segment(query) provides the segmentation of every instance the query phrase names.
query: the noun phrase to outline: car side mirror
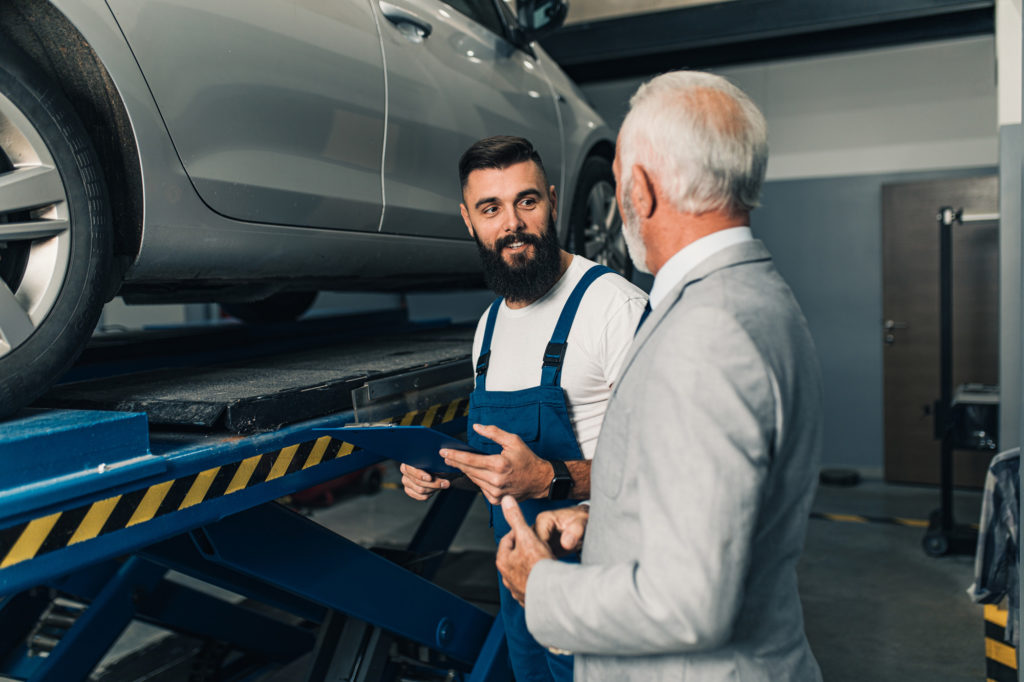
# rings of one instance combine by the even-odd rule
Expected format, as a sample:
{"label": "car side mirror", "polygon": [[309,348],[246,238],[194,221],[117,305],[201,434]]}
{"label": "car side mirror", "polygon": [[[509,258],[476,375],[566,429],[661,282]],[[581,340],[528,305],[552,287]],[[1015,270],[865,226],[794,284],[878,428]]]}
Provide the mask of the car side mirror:
{"label": "car side mirror", "polygon": [[564,0],[519,0],[517,4],[518,22],[528,41],[536,40],[551,33],[562,25],[568,13],[568,2]]}

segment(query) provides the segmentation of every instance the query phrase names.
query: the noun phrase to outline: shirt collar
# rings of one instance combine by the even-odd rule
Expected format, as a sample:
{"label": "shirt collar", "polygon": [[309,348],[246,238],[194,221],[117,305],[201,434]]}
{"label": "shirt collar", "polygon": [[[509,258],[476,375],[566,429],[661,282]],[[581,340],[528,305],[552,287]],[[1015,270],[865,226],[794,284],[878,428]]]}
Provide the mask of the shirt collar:
{"label": "shirt collar", "polygon": [[752,240],[753,236],[750,227],[740,226],[717,231],[699,239],[686,246],[670,258],[659,271],[650,290],[649,300],[652,310],[657,308],[669,293],[700,263],[716,253],[730,246]]}

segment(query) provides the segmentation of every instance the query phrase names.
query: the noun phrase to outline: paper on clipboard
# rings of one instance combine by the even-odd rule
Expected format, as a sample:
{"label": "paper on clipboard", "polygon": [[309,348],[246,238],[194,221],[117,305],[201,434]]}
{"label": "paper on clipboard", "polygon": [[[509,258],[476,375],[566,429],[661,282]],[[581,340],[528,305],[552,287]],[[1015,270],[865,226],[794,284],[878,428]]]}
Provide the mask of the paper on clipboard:
{"label": "paper on clipboard", "polygon": [[445,464],[438,451],[443,448],[454,449],[483,454],[463,441],[440,431],[425,426],[401,426],[388,424],[371,426],[357,425],[322,430],[334,432],[335,437],[371,452],[402,462],[431,473],[450,475],[462,475],[461,471]]}

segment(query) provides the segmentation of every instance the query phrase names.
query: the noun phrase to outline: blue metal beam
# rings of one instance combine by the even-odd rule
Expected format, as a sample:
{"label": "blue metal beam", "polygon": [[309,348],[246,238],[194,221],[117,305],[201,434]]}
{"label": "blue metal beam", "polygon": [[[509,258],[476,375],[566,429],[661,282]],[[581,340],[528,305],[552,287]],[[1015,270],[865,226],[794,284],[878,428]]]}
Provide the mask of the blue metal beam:
{"label": "blue metal beam", "polygon": [[508,682],[512,681],[512,676],[503,619],[497,616],[489,632],[475,664],[465,682]]}
{"label": "blue metal beam", "polygon": [[[339,440],[330,445],[336,457],[305,465],[316,452],[322,426],[337,426],[352,420],[352,413],[346,413],[248,438],[208,438],[159,453],[160,475],[140,471],[140,477],[96,492],[73,506],[49,493],[48,480],[32,487],[31,498],[24,501],[32,513],[16,512],[6,517],[0,512],[0,594],[11,594],[66,574],[69,566],[82,567],[129,553],[220,519],[241,509],[255,506],[382,461],[382,457],[362,451],[344,455],[348,450],[337,451]],[[160,495],[161,504],[148,504],[153,495]],[[104,476],[94,468],[90,476]],[[159,443],[151,444],[156,454]]]}
{"label": "blue metal beam", "polygon": [[139,595],[148,593],[159,583],[166,569],[136,558],[131,558],[126,561],[113,579],[106,585],[63,637],[59,645],[49,655],[30,678],[28,682],[62,682],[85,679],[121,634],[133,618],[135,611],[134,601]]}
{"label": "blue metal beam", "polygon": [[210,584],[236,593],[301,617],[316,624],[322,622],[325,616],[325,607],[269,584],[210,561],[199,552],[190,536],[184,535],[170,539],[147,548],[140,553],[142,557],[176,571]]}
{"label": "blue metal beam", "polygon": [[206,540],[199,546],[212,560],[415,641],[460,661],[470,663],[476,660],[493,620],[488,614],[440,588],[305,518],[278,505],[265,505],[235,515],[203,529]]}
{"label": "blue metal beam", "polygon": [[279,620],[166,580],[137,603],[137,615],[139,619],[164,628],[193,635],[224,641],[239,649],[282,663],[293,660],[311,649],[315,641],[314,633],[310,630],[284,623]]}
{"label": "blue metal beam", "polygon": [[[325,428],[339,427],[355,418],[350,411],[245,438],[188,434],[154,436],[149,445],[151,453],[109,462],[73,474],[73,486],[64,471],[50,478],[41,470],[37,480],[7,489],[0,479],[0,595],[15,593],[78,569],[123,555],[208,524],[226,516],[361,469],[385,459],[378,454],[352,450],[352,446],[324,434]],[[406,414],[402,422],[452,428],[464,421],[465,398]]]}
{"label": "blue metal beam", "polygon": [[475,491],[448,489],[437,495],[427,514],[421,522],[414,537],[408,547],[408,551],[418,555],[428,557],[420,566],[419,575],[431,580],[443,562],[444,558],[470,507],[479,498]]}
{"label": "blue metal beam", "polygon": [[0,603],[0,621],[3,625],[0,629],[0,671],[8,671],[16,667],[16,662],[22,659],[26,654],[24,642],[31,629],[50,602],[48,590],[38,589],[23,592],[12,596]]}

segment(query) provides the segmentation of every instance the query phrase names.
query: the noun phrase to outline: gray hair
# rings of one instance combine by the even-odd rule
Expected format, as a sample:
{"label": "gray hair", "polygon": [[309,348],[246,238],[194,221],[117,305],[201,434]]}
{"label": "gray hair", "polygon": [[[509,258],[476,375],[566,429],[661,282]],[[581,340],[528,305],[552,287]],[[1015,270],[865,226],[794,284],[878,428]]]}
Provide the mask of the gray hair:
{"label": "gray hair", "polygon": [[654,175],[677,210],[695,214],[718,210],[745,212],[757,207],[768,158],[767,129],[764,116],[746,94],[721,76],[695,71],[677,71],[661,75],[642,85],[630,100],[631,109],[621,127],[619,151],[624,194],[631,185],[633,164],[641,164]]}

